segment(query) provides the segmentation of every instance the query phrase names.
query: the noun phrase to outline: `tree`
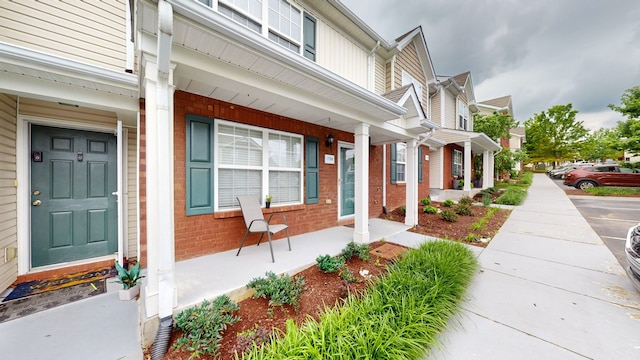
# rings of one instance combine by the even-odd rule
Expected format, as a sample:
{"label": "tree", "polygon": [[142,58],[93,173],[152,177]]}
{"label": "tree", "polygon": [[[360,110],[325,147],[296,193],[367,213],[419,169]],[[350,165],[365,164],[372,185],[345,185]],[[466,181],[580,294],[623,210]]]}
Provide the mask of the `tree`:
{"label": "tree", "polygon": [[627,120],[618,122],[617,129],[620,138],[622,142],[621,146],[621,150],[626,150],[636,154],[640,154],[640,85],[626,90],[621,99],[622,106],[618,106],[611,104],[608,105],[611,109],[620,113],[628,118]]}
{"label": "tree", "polygon": [[588,131],[584,126],[582,121],[575,120],[578,111],[573,109],[571,104],[565,105],[556,105],[539,114],[536,114],[525,122],[525,128],[527,136],[527,141],[524,146],[531,161],[560,161],[578,158],[579,156],[578,150],[580,145],[586,138]]}
{"label": "tree", "polygon": [[499,143],[500,138],[510,138],[509,130],[518,126],[518,122],[514,120],[511,115],[494,112],[492,115],[488,115],[474,114],[474,131],[484,133],[493,140]]}
{"label": "tree", "polygon": [[580,158],[587,160],[597,160],[616,159],[622,155],[621,148],[621,142],[619,138],[619,132],[615,129],[607,129],[601,128],[590,134],[580,147]]}

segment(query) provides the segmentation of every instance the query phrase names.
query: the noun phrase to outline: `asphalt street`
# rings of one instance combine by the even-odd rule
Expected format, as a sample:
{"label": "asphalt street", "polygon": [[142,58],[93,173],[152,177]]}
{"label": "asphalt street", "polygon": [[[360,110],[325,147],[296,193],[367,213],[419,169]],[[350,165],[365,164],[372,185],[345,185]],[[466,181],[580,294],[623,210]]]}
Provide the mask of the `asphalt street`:
{"label": "asphalt street", "polygon": [[[568,196],[574,205],[620,263],[623,267],[627,267],[624,249],[627,232],[629,228],[640,223],[640,198],[582,196]],[[553,180],[563,190],[572,188],[562,184],[562,180]]]}

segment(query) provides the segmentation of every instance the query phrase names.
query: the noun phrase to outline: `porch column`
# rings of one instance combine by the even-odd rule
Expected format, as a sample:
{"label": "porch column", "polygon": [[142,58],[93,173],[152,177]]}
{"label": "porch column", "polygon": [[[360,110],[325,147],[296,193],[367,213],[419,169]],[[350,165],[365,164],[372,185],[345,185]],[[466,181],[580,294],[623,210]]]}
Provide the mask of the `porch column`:
{"label": "porch column", "polygon": [[464,182],[463,191],[469,192],[471,188],[471,164],[472,166],[471,141],[464,141],[464,162],[463,160],[464,167]]}
{"label": "porch column", "polygon": [[495,153],[491,151],[489,153],[489,159],[488,163],[489,165],[488,169],[489,173],[489,182],[488,186],[492,188],[495,184],[494,178],[495,176]]}
{"label": "porch column", "polygon": [[412,227],[418,224],[418,178],[417,174],[418,170],[417,157],[417,141],[413,139],[406,142],[406,197],[405,202],[406,206],[405,225],[412,226]]}
{"label": "porch column", "polygon": [[355,219],[353,240],[357,243],[370,243],[370,235],[368,227],[368,221],[369,177],[369,124],[362,123],[356,126],[355,133]]}
{"label": "porch column", "polygon": [[492,172],[490,172],[490,162],[492,157],[490,155],[489,157],[490,153],[487,149],[483,153],[482,170],[483,174],[482,181],[482,188],[487,188],[492,187],[488,184],[490,184],[490,180],[493,176]]}

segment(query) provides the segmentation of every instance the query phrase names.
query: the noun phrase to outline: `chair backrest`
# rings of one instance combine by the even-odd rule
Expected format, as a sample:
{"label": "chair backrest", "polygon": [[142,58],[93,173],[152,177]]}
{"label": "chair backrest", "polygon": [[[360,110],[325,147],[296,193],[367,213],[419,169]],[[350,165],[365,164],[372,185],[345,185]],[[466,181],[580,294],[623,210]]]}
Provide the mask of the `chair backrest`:
{"label": "chair backrest", "polygon": [[264,216],[261,209],[261,205],[257,196],[238,196],[237,199],[240,205],[245,223],[248,229],[253,220],[260,219],[264,220]]}

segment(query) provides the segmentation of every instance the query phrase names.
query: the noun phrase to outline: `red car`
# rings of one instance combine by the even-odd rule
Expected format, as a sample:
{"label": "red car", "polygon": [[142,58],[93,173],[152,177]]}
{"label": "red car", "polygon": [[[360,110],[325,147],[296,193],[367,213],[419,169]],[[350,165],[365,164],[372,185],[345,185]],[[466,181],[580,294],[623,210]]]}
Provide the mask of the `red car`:
{"label": "red car", "polygon": [[636,169],[623,168],[616,165],[596,165],[592,166],[581,167],[567,173],[564,178],[564,184],[570,186],[585,190],[583,189],[599,186],[611,186],[634,187],[640,187],[640,171]]}

